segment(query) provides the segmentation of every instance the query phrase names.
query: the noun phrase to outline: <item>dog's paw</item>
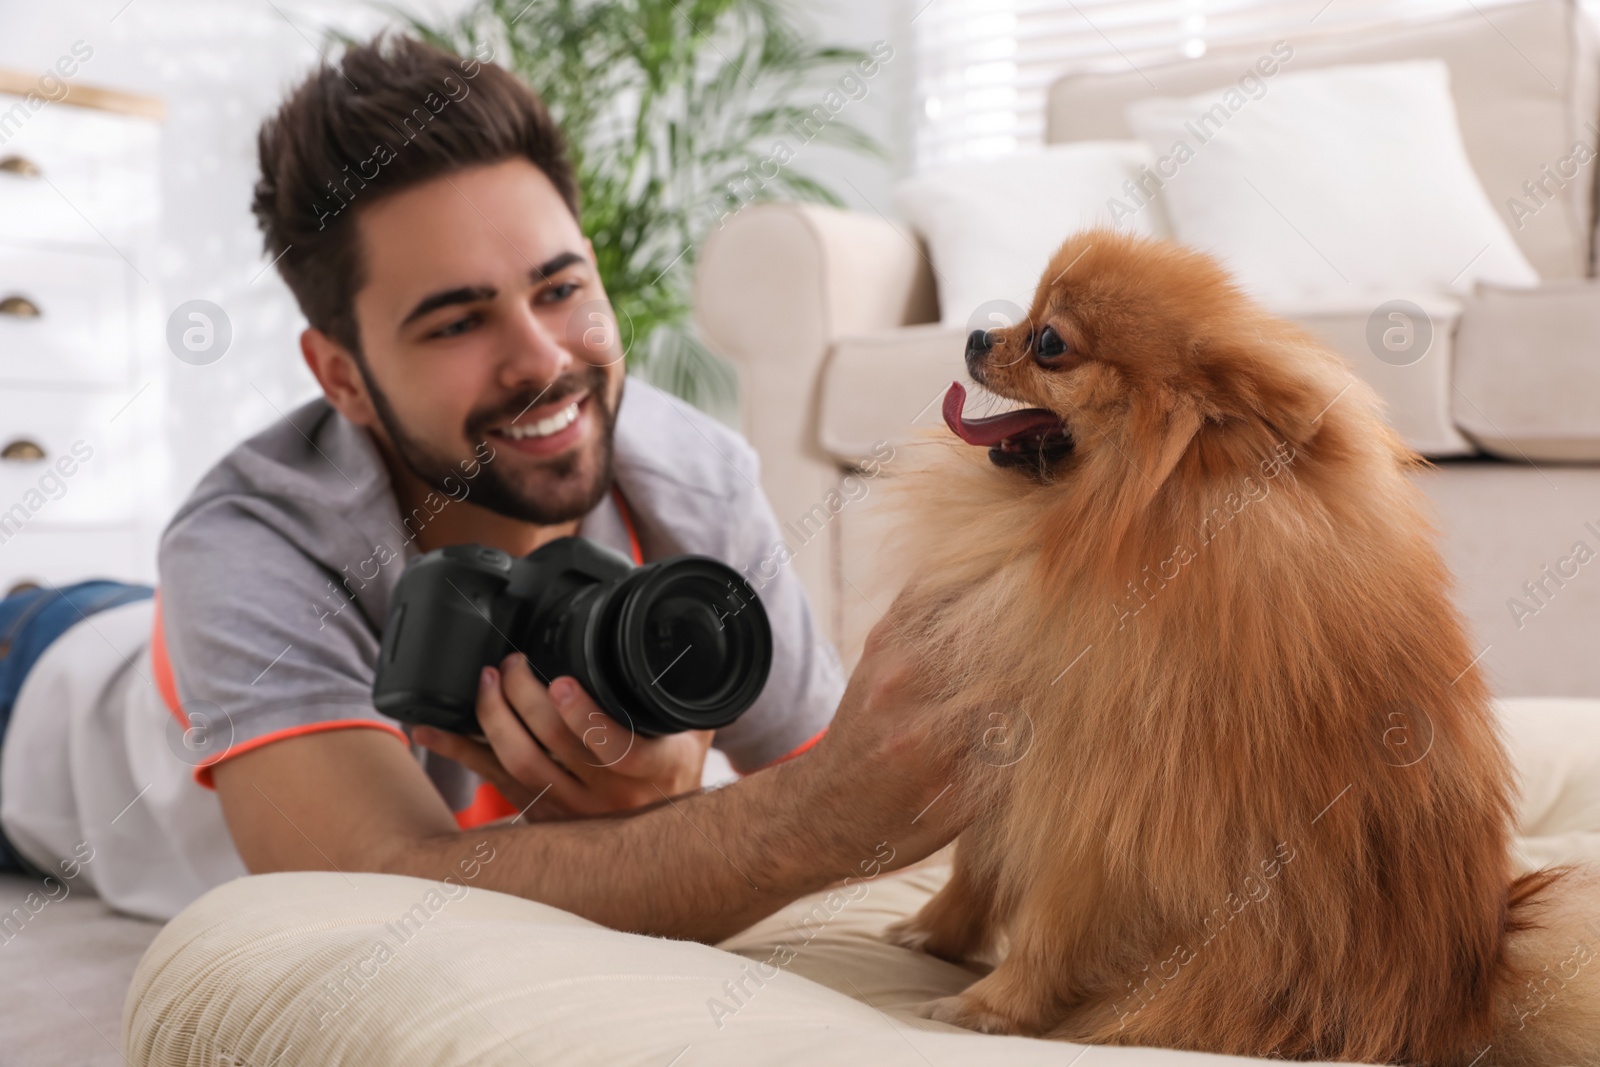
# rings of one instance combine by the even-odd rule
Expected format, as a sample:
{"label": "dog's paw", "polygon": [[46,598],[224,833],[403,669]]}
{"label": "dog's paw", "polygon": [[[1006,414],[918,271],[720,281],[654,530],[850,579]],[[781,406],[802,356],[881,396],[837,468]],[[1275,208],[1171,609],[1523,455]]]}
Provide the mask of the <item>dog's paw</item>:
{"label": "dog's paw", "polygon": [[964,993],[938,999],[923,1005],[917,1013],[922,1017],[985,1034],[1016,1034],[1018,1030],[1014,1022],[1005,1016],[991,1009],[978,998]]}
{"label": "dog's paw", "polygon": [[892,923],[885,931],[884,938],[890,944],[914,951],[925,952],[930,935],[930,931],[917,924],[915,916]]}

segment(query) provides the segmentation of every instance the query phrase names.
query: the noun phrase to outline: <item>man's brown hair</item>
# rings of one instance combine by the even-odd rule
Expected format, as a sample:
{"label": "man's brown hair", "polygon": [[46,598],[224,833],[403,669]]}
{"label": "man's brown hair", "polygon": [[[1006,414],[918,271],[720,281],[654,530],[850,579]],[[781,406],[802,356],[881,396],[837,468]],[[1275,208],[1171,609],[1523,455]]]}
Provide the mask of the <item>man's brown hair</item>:
{"label": "man's brown hair", "polygon": [[310,323],[360,358],[361,352],[352,301],[366,279],[354,219],[361,206],[384,195],[465,167],[524,157],[545,173],[576,217],[579,211],[576,185],[562,134],[537,96],[505,69],[481,60],[492,54],[482,46],[476,58],[462,58],[411,37],[380,35],[369,43],[350,46],[334,64],[325,62],[300,85],[262,126],[257,140],[261,170],[251,207],[263,232],[265,247]]}

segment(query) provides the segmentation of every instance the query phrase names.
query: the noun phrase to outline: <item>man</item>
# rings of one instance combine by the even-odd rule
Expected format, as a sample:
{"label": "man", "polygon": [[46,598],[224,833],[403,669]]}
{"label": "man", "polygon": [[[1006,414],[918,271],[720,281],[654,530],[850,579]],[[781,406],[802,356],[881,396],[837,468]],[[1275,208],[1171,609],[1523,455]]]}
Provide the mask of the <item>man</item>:
{"label": "man", "polygon": [[[916,657],[881,627],[847,689],[793,574],[781,573],[760,590],[776,643],[771,677],[758,702],[730,728],[642,739],[612,722],[570,677],[541,684],[518,654],[482,672],[477,713],[485,741],[397,724],[372,708],[370,693],[387,602],[408,560],[443,545],[478,542],[522,555],[558,536],[581,534],[644,560],[695,551],[748,571],[781,539],[747,444],[711,420],[637,381],[627,381],[559,132],[535,96],[503,70],[404,38],[355,47],[305,81],[262,128],[255,208],[270,254],[309,321],[301,352],[324,393],[237,448],[205,476],[161,540],[159,596],[122,604],[103,594],[42,652],[23,683],[5,747],[0,823],[21,861],[51,871],[71,855],[92,888],[122,909],[167,918],[212,885],[247,872],[317,869],[384,871],[439,879],[472,867],[474,884],[538,899],[622,929],[717,940],[801,895],[854,872],[887,840],[902,863],[942,846],[957,830],[957,771],[934,710],[919,693]],[[748,778],[697,794],[707,748],[714,742]]]}

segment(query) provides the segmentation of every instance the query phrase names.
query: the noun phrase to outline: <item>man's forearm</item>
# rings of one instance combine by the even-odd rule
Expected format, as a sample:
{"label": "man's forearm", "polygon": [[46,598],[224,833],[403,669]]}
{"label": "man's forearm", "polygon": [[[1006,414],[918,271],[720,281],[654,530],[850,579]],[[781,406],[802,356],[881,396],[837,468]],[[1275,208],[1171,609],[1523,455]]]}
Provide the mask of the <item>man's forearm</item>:
{"label": "man's forearm", "polygon": [[795,898],[819,889],[849,872],[833,870],[832,847],[819,835],[809,831],[788,786],[786,767],[780,766],[716,790],[670,799],[637,814],[571,821],[509,824],[410,841],[382,865],[391,872],[459,882],[534,899],[617,929],[713,943],[749,926]]}
{"label": "man's forearm", "polygon": [[844,879],[914,861],[947,843],[970,817],[968,771],[960,759],[970,731],[941,705],[925,712],[911,654],[881,637],[868,642],[869,670],[857,669],[827,736],[805,754],[718,790],[667,800],[630,816],[485,827],[464,833],[411,750],[374,730],[319,730],[232,755],[212,768],[218,797],[239,855],[252,873],[324,869],[397,873],[491,889],[546,903],[616,929],[713,942],[739,931],[798,897]]}

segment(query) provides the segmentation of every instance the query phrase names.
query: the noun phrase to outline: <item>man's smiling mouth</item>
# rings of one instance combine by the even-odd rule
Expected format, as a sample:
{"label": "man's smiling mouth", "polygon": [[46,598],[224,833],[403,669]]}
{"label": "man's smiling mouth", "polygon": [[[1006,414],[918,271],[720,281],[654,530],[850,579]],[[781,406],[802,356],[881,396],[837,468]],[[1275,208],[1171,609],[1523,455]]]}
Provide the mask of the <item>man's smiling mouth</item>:
{"label": "man's smiling mouth", "polygon": [[586,397],[580,396],[555,413],[530,423],[512,423],[493,429],[490,433],[516,440],[549,437],[567,428],[576,421],[580,413],[581,404]]}
{"label": "man's smiling mouth", "polygon": [[590,411],[594,394],[586,389],[558,398],[557,402],[525,408],[516,418],[488,430],[488,438],[504,443],[515,451],[533,456],[549,456],[569,450],[589,435]]}

